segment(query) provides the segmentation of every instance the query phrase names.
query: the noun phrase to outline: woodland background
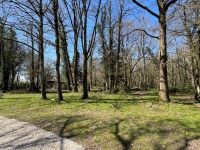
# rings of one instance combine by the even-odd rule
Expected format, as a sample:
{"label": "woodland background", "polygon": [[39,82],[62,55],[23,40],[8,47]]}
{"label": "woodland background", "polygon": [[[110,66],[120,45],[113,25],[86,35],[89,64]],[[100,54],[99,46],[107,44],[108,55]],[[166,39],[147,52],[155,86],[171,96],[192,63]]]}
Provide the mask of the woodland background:
{"label": "woodland background", "polygon": [[144,90],[155,89],[159,90],[159,101],[170,102],[169,93],[178,91],[183,92],[192,92],[195,96],[195,100],[199,101],[199,80],[200,66],[199,62],[200,56],[200,2],[196,0],[156,0],[158,1],[114,0],[110,1],[100,0],[94,1],[88,0],[2,0],[0,2],[0,78],[1,88],[3,92],[24,88],[31,92],[40,90],[42,99],[47,99],[46,90],[46,82],[54,79],[57,83],[58,101],[63,100],[61,85],[61,81],[66,81],[69,90],[74,92],[83,91],[82,99],[88,98],[88,90],[94,90],[105,91],[108,93],[115,93],[122,89],[126,91],[140,89]]}

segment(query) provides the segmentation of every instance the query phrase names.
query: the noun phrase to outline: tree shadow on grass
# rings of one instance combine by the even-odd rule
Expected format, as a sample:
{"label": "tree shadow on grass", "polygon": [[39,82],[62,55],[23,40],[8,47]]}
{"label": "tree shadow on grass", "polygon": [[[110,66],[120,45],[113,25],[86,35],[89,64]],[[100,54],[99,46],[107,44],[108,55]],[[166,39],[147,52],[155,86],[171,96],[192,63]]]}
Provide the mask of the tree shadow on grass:
{"label": "tree shadow on grass", "polygon": [[[140,118],[131,119],[129,118],[125,118],[119,119],[115,118],[115,120],[110,120],[110,122],[105,122],[101,124],[98,123],[98,118],[97,120],[85,115],[79,115],[67,116],[61,115],[63,116],[55,116],[52,120],[52,118],[47,122],[55,122],[58,124],[50,124],[44,128],[52,130],[56,127],[57,131],[53,133],[57,133],[61,137],[76,139],[77,138],[88,147],[96,147],[93,149],[102,149],[102,143],[92,143],[95,144],[99,144],[97,147],[88,143],[85,144],[85,140],[89,137],[89,141],[94,140],[94,135],[102,136],[107,133],[111,133],[115,136],[113,143],[118,142],[118,149],[120,146],[124,150],[129,150],[134,148],[132,146],[137,146],[138,142],[142,146],[151,146],[148,148],[152,148],[156,150],[161,149],[159,150],[166,149],[172,149],[174,148],[178,150],[188,149],[190,141],[195,139],[199,139],[199,136],[189,137],[186,138],[184,135],[177,137],[173,141],[173,137],[179,134],[183,134],[182,131],[191,131],[192,133],[196,133],[198,128],[200,128],[199,123],[200,122],[196,122],[197,126],[192,128],[186,123],[180,121],[172,118],[160,119],[152,118],[147,120],[143,117],[144,121],[140,122]],[[142,142],[137,140],[141,138],[148,141],[144,141]],[[177,146],[172,146],[178,143],[182,143]],[[60,142],[62,146],[62,139]],[[127,126],[130,129],[126,129]],[[136,141],[137,145],[134,145]],[[139,147],[134,147],[136,149]]]}
{"label": "tree shadow on grass", "polygon": [[[184,124],[174,119],[168,119],[164,120],[160,120],[155,122],[154,120],[150,121],[147,122],[141,125],[135,122],[136,126],[132,128],[129,131],[128,138],[127,135],[123,130],[126,130],[124,125],[127,125],[128,121],[126,120],[118,120],[117,122],[113,123],[114,131],[115,132],[112,132],[115,136],[117,140],[121,145],[123,150],[127,150],[140,148],[147,149],[147,148],[152,149],[159,150],[172,149],[183,150],[189,148],[191,148],[191,142],[200,139],[200,135],[196,135],[191,137],[185,135],[178,127],[182,128],[180,129],[186,131],[193,133],[197,133],[197,131],[199,127],[194,128],[190,128],[187,124]],[[200,142],[199,140],[197,144],[197,147]],[[143,138],[143,142],[139,140]],[[131,127],[130,123],[128,126]],[[175,139],[173,138],[176,137]],[[135,147],[132,146],[137,146]]]}
{"label": "tree shadow on grass", "polygon": [[115,128],[115,131],[113,133],[116,137],[117,139],[121,144],[123,148],[123,150],[129,150],[132,143],[135,137],[133,134],[134,133],[130,133],[129,139],[122,138],[124,137],[119,134],[120,130],[119,132],[119,126],[122,121],[123,123],[123,120],[120,120],[114,124]]}
{"label": "tree shadow on grass", "polygon": [[[160,138],[163,139],[169,139],[165,137],[171,137],[172,139],[167,142],[169,143],[163,145],[159,143],[155,143],[154,145],[154,149],[164,150],[167,149],[172,149],[171,147],[176,147],[176,148],[173,149],[182,150],[189,149],[194,149],[190,142],[195,141],[193,140],[198,140],[200,139],[200,135],[198,135],[195,133],[198,133],[198,130],[200,127],[198,122],[196,122],[196,128],[192,127],[191,126],[186,123],[188,122],[182,122],[183,120],[182,121],[173,119],[168,119],[164,120],[166,121],[162,120],[158,122],[165,127],[166,126],[166,129],[159,130]],[[177,136],[177,139],[171,140],[175,137],[169,135],[172,134],[175,133],[175,136]],[[190,133],[192,134],[196,134],[197,135],[191,136],[187,135]],[[180,137],[177,135],[181,135]],[[177,147],[175,145],[179,145]],[[168,125],[170,126],[167,127],[167,125]],[[198,144],[197,147],[199,148]],[[180,131],[181,129],[182,131],[182,132]],[[173,126],[174,125],[176,126]]]}
{"label": "tree shadow on grass", "polygon": [[[91,123],[90,120],[83,115],[77,115],[75,116],[71,116],[66,118],[66,120],[59,129],[59,136],[67,138],[71,138],[82,135],[86,133],[87,133],[87,129],[88,125],[89,124]],[[88,122],[84,124],[83,124],[84,122]],[[91,122],[93,123],[95,122]]]}
{"label": "tree shadow on grass", "polygon": [[[128,104],[143,103],[153,102],[157,102],[157,99],[154,97],[131,97],[133,96],[127,97],[122,98],[124,97],[122,97],[118,98],[120,97],[114,98],[107,98],[95,96],[91,96],[90,98],[84,101],[84,102],[89,103],[104,104],[112,104],[117,102],[123,104]],[[77,102],[77,100],[73,101],[74,100],[67,101],[70,103],[71,102]]]}
{"label": "tree shadow on grass", "polygon": [[[64,131],[67,126],[71,124],[75,121],[74,118],[75,117],[71,117],[67,118],[60,130],[59,132],[59,136],[63,137]],[[76,136],[72,134],[69,136],[67,137],[70,138],[74,136]]]}
{"label": "tree shadow on grass", "polygon": [[59,127],[58,135],[61,137],[70,138],[68,139],[75,138],[83,138],[89,136],[87,135],[92,135],[92,136],[97,132],[105,130],[106,128],[110,128],[108,126],[103,124],[104,125],[99,125],[99,121],[91,118],[89,118],[84,115],[74,115],[76,116],[71,116],[66,118],[65,122],[62,122],[62,123]]}
{"label": "tree shadow on grass", "polygon": [[77,115],[69,116],[61,115],[59,116],[51,116],[51,118],[42,118],[36,122],[34,123],[38,126],[46,130],[51,131],[55,133],[61,137],[70,138],[77,137],[75,136],[79,136],[83,133],[78,131],[85,131],[85,128],[87,128],[88,124],[92,123],[94,123],[90,121],[89,118],[88,118],[83,115]]}
{"label": "tree shadow on grass", "polygon": [[[188,148],[193,147],[192,149],[194,149],[194,147],[199,148],[200,141],[196,144],[194,143],[196,145],[191,145],[191,142],[194,141],[200,140],[200,136],[200,135],[197,135],[193,137],[185,137],[184,140],[184,144],[177,150],[184,150]],[[181,121],[177,121],[177,123],[181,125],[181,126],[185,128],[186,132],[192,132],[196,133],[194,132],[198,133],[198,131],[194,128],[191,127],[187,125],[187,123]],[[200,127],[200,122],[196,122],[196,128],[199,129]]]}

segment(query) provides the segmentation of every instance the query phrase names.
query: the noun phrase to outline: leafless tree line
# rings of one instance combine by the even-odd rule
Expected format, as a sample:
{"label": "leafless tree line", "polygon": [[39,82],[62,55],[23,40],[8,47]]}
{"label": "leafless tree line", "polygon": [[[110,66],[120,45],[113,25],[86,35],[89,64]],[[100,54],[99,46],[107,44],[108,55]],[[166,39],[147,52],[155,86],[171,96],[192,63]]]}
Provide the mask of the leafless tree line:
{"label": "leafless tree line", "polygon": [[[55,62],[56,78],[58,85],[58,101],[63,99],[60,81],[62,76],[60,69],[63,68],[62,71],[67,81],[69,89],[78,92],[78,85],[82,84],[83,94],[82,99],[88,99],[88,91],[95,86],[100,86],[105,90],[111,93],[121,88],[131,88],[136,87],[145,89],[152,88],[159,88],[159,101],[166,102],[170,102],[169,93],[169,87],[178,87],[190,85],[196,90],[199,86],[199,77],[200,41],[199,2],[191,0],[159,0],[143,3],[136,0],[115,0],[111,1],[73,0],[68,1],[64,0],[24,0],[20,1],[14,0],[2,0],[0,3],[2,10],[1,17],[6,16],[1,21],[1,27],[12,27],[17,33],[22,34],[18,39],[8,39],[2,32],[1,37],[1,46],[4,40],[14,40],[28,49],[30,53],[29,78],[30,82],[29,91],[41,89],[42,99],[47,99],[45,88],[47,77],[45,66],[46,48],[51,46],[55,48],[56,60]],[[194,94],[197,101],[198,99],[198,90]],[[149,20],[147,13],[154,17]],[[81,70],[79,65],[83,65]],[[3,53],[3,47],[0,52]],[[155,8],[151,7],[152,3]],[[27,40],[20,40],[22,38]]]}

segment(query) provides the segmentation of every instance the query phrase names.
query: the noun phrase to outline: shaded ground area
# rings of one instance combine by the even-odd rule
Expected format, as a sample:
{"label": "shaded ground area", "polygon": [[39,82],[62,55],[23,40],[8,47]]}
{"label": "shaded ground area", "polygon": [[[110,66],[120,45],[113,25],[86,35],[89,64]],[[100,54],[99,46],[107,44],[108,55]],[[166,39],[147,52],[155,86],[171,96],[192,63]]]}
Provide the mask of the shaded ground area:
{"label": "shaded ground area", "polygon": [[7,118],[5,117],[0,117],[0,149],[3,150],[13,150],[11,149],[19,150],[23,149],[24,150],[71,150],[83,150],[85,149],[81,146],[72,141],[65,138],[61,138],[54,134],[50,132],[45,131],[42,129],[32,125],[26,122],[20,122],[16,120]]}

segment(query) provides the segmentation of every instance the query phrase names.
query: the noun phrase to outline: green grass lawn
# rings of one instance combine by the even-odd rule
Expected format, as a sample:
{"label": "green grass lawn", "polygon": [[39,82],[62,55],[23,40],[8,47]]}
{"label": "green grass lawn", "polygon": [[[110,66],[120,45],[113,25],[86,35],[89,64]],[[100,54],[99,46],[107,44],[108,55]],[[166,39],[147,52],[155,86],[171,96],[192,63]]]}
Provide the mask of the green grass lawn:
{"label": "green grass lawn", "polygon": [[[80,100],[82,95],[81,93],[63,93],[64,100],[59,104],[56,103],[57,93],[47,93],[48,100],[43,101],[40,94],[14,93],[6,93],[0,100],[0,116],[3,116],[29,122],[48,131],[52,131],[58,135],[64,137],[69,138],[89,149],[100,150],[131,150],[140,149],[145,150],[169,149],[174,150],[190,148],[191,144],[200,144],[199,140],[200,138],[200,109],[195,106],[189,96],[185,95],[175,95],[171,96],[172,103],[167,104],[157,103],[158,95],[152,92],[146,93],[138,93],[134,92],[130,94],[117,94],[89,93],[90,99],[84,101]],[[199,143],[194,143],[195,141]]]}

